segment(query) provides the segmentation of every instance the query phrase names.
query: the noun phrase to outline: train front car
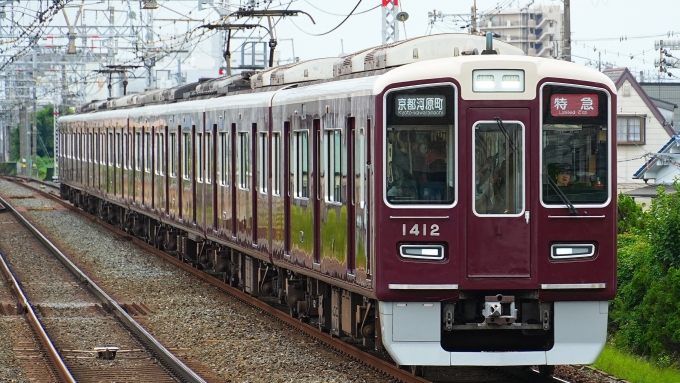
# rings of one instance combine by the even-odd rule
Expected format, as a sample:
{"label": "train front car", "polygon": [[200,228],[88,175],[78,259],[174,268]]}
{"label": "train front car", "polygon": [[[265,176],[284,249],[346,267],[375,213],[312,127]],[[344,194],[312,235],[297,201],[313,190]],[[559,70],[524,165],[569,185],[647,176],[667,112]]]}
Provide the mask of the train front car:
{"label": "train front car", "polygon": [[520,56],[476,55],[435,60],[403,66],[383,75],[374,87],[378,113],[376,140],[375,226],[379,228],[375,241],[377,274],[375,282],[383,344],[399,365],[550,365],[592,363],[605,344],[609,300],[616,292],[616,181],[614,153],[616,90],[610,79],[595,70],[562,61]]}

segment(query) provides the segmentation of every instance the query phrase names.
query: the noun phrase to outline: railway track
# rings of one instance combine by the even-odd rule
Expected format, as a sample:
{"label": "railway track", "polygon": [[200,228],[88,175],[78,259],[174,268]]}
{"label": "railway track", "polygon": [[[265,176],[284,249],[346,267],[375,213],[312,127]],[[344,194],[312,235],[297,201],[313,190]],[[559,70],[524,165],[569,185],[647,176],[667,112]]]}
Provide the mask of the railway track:
{"label": "railway track", "polygon": [[[320,342],[346,357],[339,363],[347,365],[348,359],[353,366],[360,362],[374,370],[378,374],[355,376],[348,381],[374,381],[435,382],[447,383],[458,382],[563,382],[567,381],[551,377],[542,377],[526,369],[510,368],[497,369],[469,367],[463,368],[431,368],[427,370],[426,378],[416,377],[408,371],[397,368],[382,355],[375,355],[346,343],[294,318],[272,306],[224,283],[219,279],[204,273],[168,254],[159,251],[150,245],[131,237],[126,233],[97,220],[98,223],[113,231],[118,239],[131,242],[147,251],[151,252],[211,285],[245,303],[260,310],[260,314],[265,313],[290,327],[307,334],[314,342],[308,342],[317,348]],[[220,374],[219,367],[206,368],[206,363],[195,359],[194,355],[201,352],[192,351],[189,347],[179,347],[173,350],[189,365],[193,366],[199,374]],[[151,311],[148,307],[130,304],[126,306],[127,310],[143,316],[146,310]],[[203,345],[217,346],[230,340],[219,339],[204,339]],[[73,209],[91,221],[96,219],[78,209]],[[275,366],[269,369],[263,366],[262,372],[266,374],[270,372],[274,374]],[[144,326],[149,325],[151,321],[144,319]],[[231,311],[231,304],[227,303],[226,308]],[[319,376],[307,380],[318,381]],[[271,380],[263,376],[259,376],[263,380]],[[171,327],[177,324],[166,323]]]}
{"label": "railway track", "polygon": [[[3,267],[6,278],[18,295],[18,312],[23,312],[40,342],[40,353],[46,355],[51,377],[46,375],[40,376],[38,381],[81,382],[120,381],[128,382],[139,381],[172,382],[180,381],[193,382],[205,381],[175,358],[173,354],[167,351],[86,275],[82,272],[8,202],[0,198],[5,210],[2,216],[5,223],[0,248],[3,252]],[[33,351],[29,347],[17,351]]]}

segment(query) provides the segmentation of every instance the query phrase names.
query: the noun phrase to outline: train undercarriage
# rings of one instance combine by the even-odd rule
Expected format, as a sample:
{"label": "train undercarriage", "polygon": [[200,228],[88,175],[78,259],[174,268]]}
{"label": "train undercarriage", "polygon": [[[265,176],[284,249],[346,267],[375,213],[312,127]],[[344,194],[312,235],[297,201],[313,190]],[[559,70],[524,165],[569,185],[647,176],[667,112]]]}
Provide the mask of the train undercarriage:
{"label": "train undercarriage", "polygon": [[337,337],[352,339],[353,343],[372,348],[381,348],[377,326],[377,307],[375,300],[316,279],[282,268],[229,247],[146,216],[140,213],[62,184],[61,194],[76,206],[112,225],[152,245],[246,293],[260,298],[288,311],[290,315],[306,323],[317,325],[319,329]]}

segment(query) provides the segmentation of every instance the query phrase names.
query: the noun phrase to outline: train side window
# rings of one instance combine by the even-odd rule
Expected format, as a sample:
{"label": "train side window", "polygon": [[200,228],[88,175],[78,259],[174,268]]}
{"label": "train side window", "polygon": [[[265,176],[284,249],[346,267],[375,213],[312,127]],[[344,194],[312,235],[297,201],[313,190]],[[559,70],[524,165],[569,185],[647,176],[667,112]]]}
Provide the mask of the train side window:
{"label": "train side window", "polygon": [[229,132],[220,132],[219,135],[219,147],[218,145],[219,156],[218,175],[220,179],[220,185],[225,186],[229,185],[228,171],[229,157],[228,147],[229,148]]}
{"label": "train side window", "polygon": [[177,177],[177,149],[178,151],[177,142],[177,133],[171,132],[169,135],[169,165],[168,163],[169,169],[170,177],[175,178]]}
{"label": "train side window", "polygon": [[366,158],[366,130],[363,128],[359,128],[359,138],[357,148],[355,148],[358,158],[355,163],[355,167],[358,167],[359,172],[360,192],[360,198],[359,205],[361,209],[365,208],[365,170],[367,165]]}
{"label": "train side window", "polygon": [[211,132],[205,132],[206,150],[206,158],[205,156],[206,170],[205,181],[208,185],[212,183],[212,177],[214,162],[213,160],[214,156],[214,150],[213,145],[212,136]]}
{"label": "train side window", "polygon": [[144,132],[144,156],[145,172],[150,173],[151,171],[151,134],[148,130],[147,132]]}
{"label": "train side window", "polygon": [[239,188],[245,190],[249,190],[248,177],[250,170],[250,155],[249,132],[240,132],[239,135],[240,156],[239,161],[239,167],[238,171],[239,175]]}
{"label": "train side window", "polygon": [[326,167],[326,196],[328,202],[332,202],[341,203],[341,187],[343,175],[342,162],[343,158],[342,153],[341,130],[330,130],[326,132]]}
{"label": "train side window", "polygon": [[182,136],[182,176],[184,180],[189,180],[190,170],[190,153],[192,153],[191,146],[191,138],[189,133],[183,133]]}
{"label": "train side window", "polygon": [[258,170],[258,188],[262,194],[267,194],[267,176],[268,154],[268,135],[266,132],[262,132],[259,134],[258,153]]}
{"label": "train side window", "polygon": [[295,186],[295,197],[300,198],[309,198],[309,158],[308,135],[308,130],[304,131],[299,131],[295,132],[295,137],[294,146],[295,152],[294,156]]}
{"label": "train side window", "polygon": [[204,170],[203,167],[204,161],[202,149],[203,149],[203,133],[196,133],[196,142],[195,155],[196,167],[197,171],[196,178],[199,183],[203,183],[203,174]]}
{"label": "train side window", "polygon": [[280,172],[281,154],[281,132],[273,132],[272,135],[272,194],[279,196],[281,192],[281,176]]}
{"label": "train side window", "polygon": [[99,144],[99,155],[100,163],[106,165],[108,161],[107,162],[106,151],[107,147],[106,142],[106,137],[107,137],[106,133],[100,133]]}

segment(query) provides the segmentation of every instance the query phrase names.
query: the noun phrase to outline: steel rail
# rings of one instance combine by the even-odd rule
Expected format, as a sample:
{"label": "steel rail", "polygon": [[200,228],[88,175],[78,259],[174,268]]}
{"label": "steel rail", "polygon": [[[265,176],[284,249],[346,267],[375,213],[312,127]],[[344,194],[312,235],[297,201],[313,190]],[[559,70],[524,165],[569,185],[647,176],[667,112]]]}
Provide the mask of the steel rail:
{"label": "steel rail", "polygon": [[[108,307],[117,318],[136,336],[143,341],[145,345],[151,349],[161,364],[185,382],[192,383],[206,383],[203,379],[170,352],[138,323],[92,280],[73,263],[47,238],[25,218],[0,196],[0,201],[8,210],[12,212],[23,225],[36,236],[45,247],[57,257],[60,262],[104,304]],[[57,199],[53,196],[44,192],[31,188],[34,190],[49,196],[61,203],[64,202]]]}
{"label": "steel rail", "polygon": [[76,383],[75,379],[71,374],[52,342],[45,330],[22,289],[19,283],[14,276],[9,266],[6,262],[3,255],[0,252],[0,265],[5,276],[10,283],[12,289],[17,297],[18,303],[22,308],[31,327],[34,332],[38,337],[54,369],[62,382],[71,382]]}

